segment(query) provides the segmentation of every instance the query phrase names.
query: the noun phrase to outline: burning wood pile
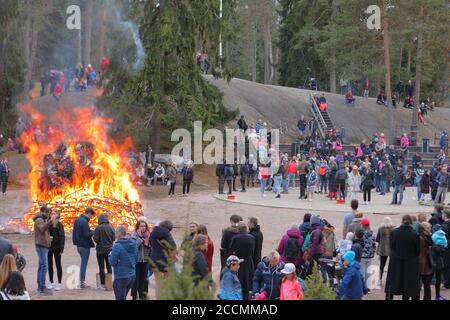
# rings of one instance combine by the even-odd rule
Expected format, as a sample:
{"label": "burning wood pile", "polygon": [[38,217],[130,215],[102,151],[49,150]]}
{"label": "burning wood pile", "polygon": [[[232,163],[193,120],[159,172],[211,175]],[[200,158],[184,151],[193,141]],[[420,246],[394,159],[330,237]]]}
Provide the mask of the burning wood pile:
{"label": "burning wood pile", "polygon": [[[60,219],[67,231],[72,229],[74,220],[88,207],[94,208],[98,214],[107,214],[112,225],[124,225],[132,229],[143,212],[143,208],[139,200],[139,194],[131,180],[131,167],[125,154],[132,147],[131,140],[127,139],[123,144],[118,144],[108,137],[106,129],[111,120],[96,116],[94,108],[81,109],[61,110],[55,116],[59,122],[59,126],[55,125],[55,121],[50,120],[54,133],[45,139],[46,143],[41,143],[42,139],[37,139],[33,133],[29,131],[21,136],[21,142],[28,151],[26,156],[32,167],[29,177],[31,195],[35,201],[23,219],[23,224],[31,230],[33,226],[33,217],[38,214],[41,206],[45,204],[51,209],[60,214]],[[33,120],[37,120],[36,126],[46,127],[46,117],[31,109]],[[96,225],[97,219],[93,219],[92,226]]]}

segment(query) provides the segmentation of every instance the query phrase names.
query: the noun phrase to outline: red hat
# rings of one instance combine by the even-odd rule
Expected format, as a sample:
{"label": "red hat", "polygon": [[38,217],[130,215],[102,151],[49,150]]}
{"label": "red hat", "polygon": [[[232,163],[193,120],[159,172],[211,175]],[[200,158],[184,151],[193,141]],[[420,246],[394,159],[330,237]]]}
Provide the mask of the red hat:
{"label": "red hat", "polygon": [[14,244],[13,247],[13,251],[16,255],[18,252],[18,248],[16,244]]}
{"label": "red hat", "polygon": [[365,226],[370,225],[370,220],[367,218],[365,218],[361,220],[360,223],[361,225]]}

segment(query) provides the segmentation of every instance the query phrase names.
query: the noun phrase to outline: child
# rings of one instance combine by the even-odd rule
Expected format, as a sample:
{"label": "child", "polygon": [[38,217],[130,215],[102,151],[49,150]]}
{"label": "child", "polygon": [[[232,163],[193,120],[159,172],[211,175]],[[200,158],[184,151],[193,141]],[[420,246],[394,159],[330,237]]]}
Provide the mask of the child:
{"label": "child", "polygon": [[363,276],[360,271],[360,267],[359,263],[355,259],[355,251],[349,251],[343,256],[345,271],[344,276],[339,286],[339,293],[341,300],[362,300],[363,295],[367,293],[367,289],[364,281]]}
{"label": "child", "polygon": [[315,170],[310,166],[309,171],[307,178],[307,185],[308,201],[311,202],[313,198],[315,190],[315,186],[317,181],[317,174]]}
{"label": "child", "polygon": [[433,232],[432,237],[433,245],[431,248],[431,252],[430,256],[431,260],[431,264],[435,273],[435,300],[447,300],[440,295],[440,293],[443,271],[445,267],[445,260],[446,252],[448,245],[446,237],[446,233],[442,230],[440,224],[435,224],[432,229]]}
{"label": "child", "polygon": [[340,240],[338,246],[338,253],[342,256],[344,256],[346,252],[350,251],[351,249],[354,237],[354,233],[350,232],[349,231],[346,235],[346,236],[345,240]]}
{"label": "child", "polygon": [[291,263],[287,263],[281,273],[285,274],[285,275],[282,281],[280,292],[280,300],[303,300],[303,292],[302,287],[298,280],[296,273],[296,269],[295,265]]}
{"label": "child", "polygon": [[243,300],[242,294],[242,290],[240,282],[238,276],[238,272],[240,267],[240,263],[241,263],[245,260],[240,259],[236,256],[232,255],[227,258],[226,264],[227,266],[224,270],[222,274],[220,289],[218,296],[220,300]]}
{"label": "child", "polygon": [[433,230],[432,239],[432,240],[435,246],[443,248],[447,248],[448,244],[446,237],[446,233],[441,229],[441,225],[437,224],[433,227],[432,232]]}

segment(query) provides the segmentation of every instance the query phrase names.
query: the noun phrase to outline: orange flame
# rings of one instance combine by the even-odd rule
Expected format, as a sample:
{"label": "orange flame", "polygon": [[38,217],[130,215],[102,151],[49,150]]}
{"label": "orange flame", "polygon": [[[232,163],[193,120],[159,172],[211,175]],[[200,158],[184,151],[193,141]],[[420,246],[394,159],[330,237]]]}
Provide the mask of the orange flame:
{"label": "orange flame", "polygon": [[[29,183],[31,196],[37,203],[26,213],[23,221],[26,226],[31,229],[33,225],[33,217],[39,210],[40,205],[45,204],[59,212],[61,221],[67,229],[71,229],[75,218],[84,211],[85,207],[91,206],[97,209],[97,213],[107,213],[113,225],[123,224],[132,227],[142,213],[142,207],[139,201],[139,194],[132,181],[131,166],[125,153],[133,147],[130,137],[126,139],[123,144],[118,144],[108,136],[107,129],[112,120],[97,115],[95,108],[82,108],[60,109],[48,116],[44,115],[36,110],[30,105],[26,105],[21,109],[31,116],[33,126],[29,126],[22,134],[20,138],[21,144],[27,151],[26,156],[31,166],[31,171],[29,175]],[[66,148],[63,158],[70,164],[70,178],[59,178],[59,182],[56,186],[48,181],[48,172],[52,170],[63,170],[60,163],[46,163],[44,158],[49,154],[53,154],[63,143]],[[80,152],[87,143],[92,147],[89,158]]]}

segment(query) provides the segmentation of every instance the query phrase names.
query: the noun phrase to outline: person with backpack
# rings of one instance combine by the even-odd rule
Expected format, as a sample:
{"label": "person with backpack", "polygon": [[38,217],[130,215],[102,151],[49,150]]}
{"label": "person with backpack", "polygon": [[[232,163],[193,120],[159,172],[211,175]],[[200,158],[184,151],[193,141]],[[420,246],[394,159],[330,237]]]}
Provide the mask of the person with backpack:
{"label": "person with backpack", "polygon": [[363,229],[363,244],[360,267],[361,265],[361,272],[365,281],[367,281],[371,275],[370,270],[371,263],[376,251],[376,244],[375,237],[372,230],[370,228],[370,220],[367,218],[361,220],[361,224]]}
{"label": "person with backpack", "polygon": [[[306,244],[302,247],[304,254],[303,259],[308,262],[309,266],[307,273],[309,276],[312,272],[313,268],[313,264],[316,263],[319,265],[319,259],[322,258],[324,249],[323,247],[324,239],[323,232],[324,226],[320,217],[316,215],[312,215],[310,223],[311,221],[312,230],[309,236],[309,242],[308,239],[308,235],[305,240]],[[322,269],[322,275],[325,281],[326,279],[326,271]]]}
{"label": "person with backpack", "polygon": [[321,161],[319,169],[320,183],[320,194],[324,193],[327,194],[328,186],[328,181],[327,176],[329,168],[328,167],[327,162],[328,161],[325,160]]}
{"label": "person with backpack", "polygon": [[[312,230],[310,222],[311,216],[312,216],[311,213],[306,213],[305,215],[304,213],[303,222],[300,224],[299,229],[299,230],[305,242],[307,236]],[[303,253],[303,250],[302,251]]]}
{"label": "person with backpack", "polygon": [[182,170],[183,182],[183,186],[182,188],[183,192],[183,196],[185,196],[189,195],[190,190],[190,186],[193,181],[194,175],[194,173],[192,167],[192,161],[189,160],[185,166]]}
{"label": "person with backpack", "polygon": [[448,242],[446,237],[446,233],[442,229],[440,225],[436,224],[432,230],[433,234],[431,236],[432,244],[430,258],[435,277],[435,300],[447,300],[440,294],[441,284],[443,281],[443,271],[445,268],[445,256],[448,249]]}
{"label": "person with backpack", "polygon": [[105,265],[107,270],[108,274],[112,274],[112,269],[109,263],[108,257],[112,249],[115,239],[115,231],[109,221],[107,214],[101,214],[98,218],[98,225],[94,231],[93,239],[96,244],[96,254],[97,262],[99,267],[99,271],[100,283],[98,289],[101,290],[105,290]]}
{"label": "person with backpack", "polygon": [[363,295],[367,293],[367,288],[361,272],[359,263],[355,259],[355,252],[350,250],[344,254],[343,258],[345,271],[344,276],[339,285],[339,290],[340,300],[362,300]]}
{"label": "person with backpack", "polygon": [[302,263],[302,251],[301,251],[303,244],[303,238],[301,234],[297,225],[292,225],[291,227],[282,238],[279,244],[277,251],[280,255],[281,261],[294,264],[298,271]]}

